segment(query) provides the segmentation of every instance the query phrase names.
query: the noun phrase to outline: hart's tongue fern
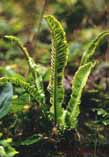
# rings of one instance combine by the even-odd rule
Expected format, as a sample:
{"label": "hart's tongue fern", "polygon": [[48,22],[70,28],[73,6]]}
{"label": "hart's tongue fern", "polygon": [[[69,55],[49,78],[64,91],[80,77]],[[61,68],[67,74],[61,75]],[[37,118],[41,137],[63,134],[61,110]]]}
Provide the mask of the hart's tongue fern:
{"label": "hart's tongue fern", "polygon": [[63,81],[62,83],[64,76],[64,69],[66,64],[67,58],[68,48],[67,50],[67,45],[65,37],[65,34],[62,27],[58,21],[52,16],[47,16],[46,19],[50,28],[52,36],[52,43],[51,62],[51,76],[49,84],[50,97],[51,96],[50,100],[52,107],[51,106],[53,114],[54,112],[55,123],[61,126],[73,128],[76,127],[77,119],[80,112],[79,109],[81,95],[84,87],[86,83],[91,70],[95,64],[91,62],[88,63],[80,67],[74,77],[71,97],[66,110],[64,109],[63,109],[62,105],[64,96]]}
{"label": "hart's tongue fern", "polygon": [[64,111],[62,107],[62,104],[64,96],[63,80],[64,76],[64,70],[67,60],[68,51],[66,37],[65,38],[65,33],[60,23],[52,16],[45,16],[45,18],[48,23],[49,27],[51,31],[52,37],[52,44],[51,61],[51,74],[49,84],[50,100],[51,106],[52,104],[51,111],[53,113],[54,113],[55,126],[58,122],[58,125],[63,125],[63,117]]}
{"label": "hart's tongue fern", "polygon": [[66,117],[65,116],[66,120],[66,127],[72,128],[76,128],[78,120],[77,122],[77,120],[80,113],[80,107],[79,109],[80,103],[80,102],[82,94],[83,88],[85,87],[89,74],[90,76],[91,71],[95,64],[96,63],[90,62],[88,63],[83,65],[79,67],[79,68],[75,74],[72,82],[73,86],[72,84],[72,92],[71,97],[68,104],[67,108]]}
{"label": "hart's tongue fern", "polygon": [[[67,43],[64,30],[58,20],[57,20],[52,16],[45,16],[45,18],[49,26],[52,36],[52,42],[51,63],[51,74],[49,82],[49,86],[50,98],[51,107],[49,112],[52,114],[55,122],[55,126],[63,127],[72,128],[76,128],[78,120],[78,117],[80,113],[80,109],[79,109],[82,93],[92,69],[95,65],[95,63],[90,60],[99,44],[109,33],[108,31],[106,31],[98,35],[91,43],[88,48],[84,53],[81,62],[81,64],[74,76],[72,83],[72,91],[70,99],[66,108],[65,110],[62,106],[62,105],[64,98],[64,92],[63,83],[64,75],[64,71],[67,61],[68,52]],[[22,50],[25,55],[29,65],[31,71],[33,75],[34,82],[33,85],[24,81],[25,80],[19,80],[15,78],[0,78],[0,84],[3,83],[10,82],[15,85],[22,87],[31,95],[37,100],[40,105],[41,109],[46,113],[44,114],[48,114],[48,112],[45,112],[46,107],[45,102],[45,96],[43,88],[43,80],[38,70],[38,66],[34,61],[29,55],[27,50],[17,38],[12,36],[5,36],[5,38],[7,38],[16,42],[17,46]]]}
{"label": "hart's tongue fern", "polygon": [[43,80],[41,75],[40,75],[38,66],[30,56],[26,48],[26,47],[23,46],[23,45],[18,38],[15,37],[10,35],[5,36],[6,40],[7,39],[15,42],[16,44],[21,50],[24,54],[26,59],[27,59],[28,64],[31,72],[33,76],[34,82],[35,87],[37,92],[36,99],[38,99],[38,102],[40,105],[41,106],[44,108],[46,108],[45,105],[45,95],[43,87]]}

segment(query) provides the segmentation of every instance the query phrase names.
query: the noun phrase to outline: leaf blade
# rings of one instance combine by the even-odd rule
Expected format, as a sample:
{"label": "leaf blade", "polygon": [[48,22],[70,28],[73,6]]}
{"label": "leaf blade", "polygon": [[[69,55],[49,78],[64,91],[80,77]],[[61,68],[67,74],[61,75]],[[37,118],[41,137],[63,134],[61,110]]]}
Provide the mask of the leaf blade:
{"label": "leaf blade", "polygon": [[0,119],[7,115],[7,113],[8,113],[10,109],[12,104],[11,105],[11,101],[13,96],[13,88],[11,84],[9,83],[3,86],[0,86],[1,89],[0,94]]}
{"label": "leaf blade", "polygon": [[79,104],[80,106],[80,101],[83,89],[85,87],[88,77],[91,72],[92,69],[95,65],[95,63],[91,62],[88,63],[79,67],[78,71],[76,72],[73,79],[72,92],[71,97],[68,104],[67,108],[66,117],[65,115],[66,126],[68,127],[75,128],[77,124],[77,119],[80,113]]}
{"label": "leaf blade", "polygon": [[52,44],[51,61],[51,77],[49,83],[50,100],[52,107],[52,113],[54,113],[55,124],[58,123],[58,125],[63,125],[63,120],[62,116],[64,113],[64,111],[62,107],[62,104],[64,96],[63,80],[64,76],[64,69],[66,65],[68,52],[67,43],[64,30],[63,29],[60,23],[52,16],[49,15],[45,17],[45,18],[48,24],[51,31],[52,37]]}

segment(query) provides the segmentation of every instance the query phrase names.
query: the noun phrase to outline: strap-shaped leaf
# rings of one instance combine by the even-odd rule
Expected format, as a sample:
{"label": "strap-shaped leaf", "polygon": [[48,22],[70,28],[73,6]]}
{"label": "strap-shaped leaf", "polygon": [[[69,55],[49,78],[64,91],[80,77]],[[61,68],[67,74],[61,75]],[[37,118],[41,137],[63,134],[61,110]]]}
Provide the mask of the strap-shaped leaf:
{"label": "strap-shaped leaf", "polygon": [[71,97],[68,104],[67,109],[66,115],[65,118],[66,123],[67,127],[75,128],[77,124],[78,120],[77,121],[80,112],[79,105],[80,105],[80,101],[83,89],[85,87],[87,80],[92,68],[94,67],[95,63],[91,62],[90,62],[82,66],[80,66],[80,67],[77,72],[76,72],[74,77],[73,79],[72,92]]}
{"label": "strap-shaped leaf", "polygon": [[0,119],[4,117],[9,111],[11,107],[12,103],[11,105],[11,101],[13,96],[13,88],[11,84],[10,83],[0,86]]}
{"label": "strap-shaped leaf", "polygon": [[43,106],[44,109],[45,101],[45,95],[43,86],[43,82],[42,75],[41,76],[39,70],[38,66],[30,56],[26,48],[27,47],[24,47],[20,40],[16,37],[14,36],[8,35],[6,36],[5,37],[5,38],[15,42],[16,44],[21,50],[24,54],[27,60],[28,64],[33,76],[36,89],[37,89],[37,94],[39,98],[40,107],[41,106]]}
{"label": "strap-shaped leaf", "polygon": [[107,36],[109,36],[109,31],[105,31],[101,33],[90,43],[92,44],[89,44],[89,46],[85,52],[84,53],[81,61],[81,65],[82,65],[88,62],[95,52],[96,49],[99,45],[102,40]]}
{"label": "strap-shaped leaf", "polygon": [[68,54],[67,44],[65,36],[65,33],[60,23],[52,16],[45,16],[46,21],[47,21],[51,31],[52,37],[52,44],[51,61],[51,77],[49,83],[50,101],[52,105],[51,109],[52,113],[54,113],[55,124],[58,123],[58,125],[62,125],[63,122],[62,121],[63,110],[62,105],[61,107],[63,101],[64,95],[63,81],[64,75],[64,70],[67,60],[67,52]]}

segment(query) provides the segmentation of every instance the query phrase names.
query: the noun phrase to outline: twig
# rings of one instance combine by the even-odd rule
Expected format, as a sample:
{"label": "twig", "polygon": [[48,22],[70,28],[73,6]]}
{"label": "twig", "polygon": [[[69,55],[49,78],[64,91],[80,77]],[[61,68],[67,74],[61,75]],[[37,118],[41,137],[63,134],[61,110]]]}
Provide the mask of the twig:
{"label": "twig", "polygon": [[45,0],[42,10],[39,17],[39,20],[37,28],[37,33],[34,33],[31,38],[31,43],[33,43],[35,39],[35,46],[36,48],[37,46],[37,42],[39,31],[40,33],[41,25],[43,17],[44,14],[48,4],[48,0]]}

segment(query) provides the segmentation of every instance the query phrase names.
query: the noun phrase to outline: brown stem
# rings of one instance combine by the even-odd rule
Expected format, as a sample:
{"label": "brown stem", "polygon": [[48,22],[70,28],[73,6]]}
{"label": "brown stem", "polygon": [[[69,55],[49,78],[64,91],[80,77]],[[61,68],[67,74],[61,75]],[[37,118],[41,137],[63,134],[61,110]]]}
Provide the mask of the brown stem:
{"label": "brown stem", "polygon": [[39,17],[39,20],[37,28],[37,33],[34,33],[31,38],[31,42],[34,42],[35,39],[35,45],[36,43],[35,47],[37,47],[37,41],[38,35],[40,31],[42,21],[44,13],[46,9],[48,4],[48,0],[45,0],[42,10]]}

